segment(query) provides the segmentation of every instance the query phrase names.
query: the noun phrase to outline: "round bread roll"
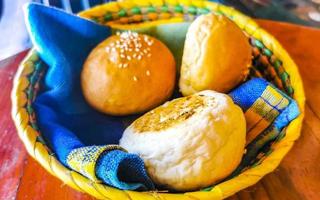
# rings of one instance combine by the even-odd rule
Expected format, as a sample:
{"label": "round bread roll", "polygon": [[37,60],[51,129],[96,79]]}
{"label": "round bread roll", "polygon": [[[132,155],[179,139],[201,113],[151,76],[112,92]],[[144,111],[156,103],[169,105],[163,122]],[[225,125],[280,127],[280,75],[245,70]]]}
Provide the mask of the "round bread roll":
{"label": "round bread roll", "polygon": [[226,177],[237,167],[241,160],[245,147],[246,125],[244,115],[240,107],[234,104],[231,98],[224,94],[208,90],[186,97],[184,97],[173,100],[145,114],[130,125],[125,131],[120,141],[120,145],[132,153],[138,154],[144,161],[148,172],[153,181],[157,184],[170,189],[181,191],[194,190],[209,186]]}
{"label": "round bread roll", "polygon": [[180,90],[184,96],[208,89],[214,90],[220,92],[227,92],[233,88],[238,84],[245,79],[249,71],[249,67],[251,64],[251,49],[248,38],[246,36],[238,26],[226,17],[221,15],[208,14],[198,17],[190,26],[187,33],[185,43],[182,61],[181,72],[181,76],[179,82]]}
{"label": "round bread roll", "polygon": [[158,40],[149,36],[131,32],[123,32],[123,33],[112,36],[102,42],[96,47],[92,51],[85,62],[83,68],[81,75],[81,81],[83,93],[85,98],[89,104],[98,110],[104,113],[114,115],[125,115],[144,112],[157,106],[169,98],[173,92],[176,73],[174,57],[166,46]]}

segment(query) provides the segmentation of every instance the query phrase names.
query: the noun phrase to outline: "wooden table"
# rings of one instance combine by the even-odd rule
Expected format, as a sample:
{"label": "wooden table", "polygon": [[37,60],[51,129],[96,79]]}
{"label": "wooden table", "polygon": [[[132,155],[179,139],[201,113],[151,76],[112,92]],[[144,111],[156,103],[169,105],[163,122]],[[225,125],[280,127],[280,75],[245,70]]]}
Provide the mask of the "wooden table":
{"label": "wooden table", "polygon": [[[259,24],[275,36],[289,52],[299,67],[304,84],[307,99],[306,104],[306,114],[300,139],[296,143],[293,148],[274,172],[266,176],[257,184],[229,198],[229,200],[237,200],[241,199],[250,200],[267,200],[271,199],[282,200],[300,200],[307,199],[320,200],[320,30],[270,21],[258,20]],[[1,89],[0,102],[0,175],[0,200],[7,200],[13,199],[22,200],[48,200],[57,199],[62,200],[66,199],[83,200],[92,199],[94,198],[76,191],[65,185],[59,180],[48,173],[28,155],[18,137],[10,116],[11,103],[10,102],[10,93],[12,86],[12,79],[19,63],[26,53],[26,51],[13,58],[2,63],[3,67],[0,67],[0,85]]]}

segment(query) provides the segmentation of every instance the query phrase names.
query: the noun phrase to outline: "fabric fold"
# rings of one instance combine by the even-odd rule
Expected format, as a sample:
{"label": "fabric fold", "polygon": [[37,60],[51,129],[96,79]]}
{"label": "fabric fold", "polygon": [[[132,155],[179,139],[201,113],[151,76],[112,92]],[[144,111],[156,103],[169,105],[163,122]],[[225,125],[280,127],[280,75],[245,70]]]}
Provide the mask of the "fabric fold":
{"label": "fabric fold", "polygon": [[[230,177],[238,175],[239,173],[259,160],[263,154],[267,152],[263,152],[264,148],[269,146],[271,142],[280,136],[284,127],[285,127],[300,114],[298,106],[294,99],[291,98],[268,82],[261,78],[253,78],[235,89],[229,94],[236,104],[241,107],[245,115],[247,126],[247,137],[246,152],[244,155],[240,164]],[[267,151],[271,148],[266,148]]]}
{"label": "fabric fold", "polygon": [[99,43],[111,35],[111,29],[93,22],[65,12],[61,10],[44,6],[40,4],[33,3],[25,6],[25,17],[28,30],[34,46],[38,52],[40,57],[47,65],[47,70],[42,89],[36,99],[33,105],[35,109],[37,121],[42,135],[61,163],[70,168],[80,173],[94,181],[101,181],[109,185],[120,189],[133,190],[153,190],[154,186],[147,174],[142,160],[138,155],[130,154],[125,151],[117,145],[120,138],[125,127],[124,122],[128,119],[117,117],[107,116],[100,113],[91,108],[86,102],[82,94],[80,80],[80,75],[84,61],[92,49]]}

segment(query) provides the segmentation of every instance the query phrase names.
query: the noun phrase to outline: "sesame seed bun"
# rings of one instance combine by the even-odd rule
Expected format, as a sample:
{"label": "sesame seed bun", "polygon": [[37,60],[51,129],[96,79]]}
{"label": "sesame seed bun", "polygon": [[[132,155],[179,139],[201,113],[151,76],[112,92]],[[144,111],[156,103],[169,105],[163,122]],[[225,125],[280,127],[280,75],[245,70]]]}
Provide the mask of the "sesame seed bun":
{"label": "sesame seed bun", "polygon": [[175,80],[175,64],[174,57],[166,46],[158,40],[152,37],[145,35],[129,32],[125,32],[112,36],[108,38],[93,49],[84,64],[81,76],[81,81],[84,97],[91,106],[104,113],[114,115],[125,115],[144,112],[157,106],[169,98],[173,91]]}
{"label": "sesame seed bun", "polygon": [[244,115],[240,107],[234,104],[231,98],[227,95],[208,90],[186,97],[178,98],[164,104],[145,114],[130,125],[125,131],[120,141],[120,145],[132,153],[136,153],[144,160],[148,172],[154,182],[167,188],[182,191],[194,190],[209,186],[226,177],[237,167],[241,160],[245,148],[246,126]]}
{"label": "sesame seed bun", "polygon": [[185,96],[204,90],[209,89],[224,93],[228,92],[238,84],[245,79],[249,72],[249,68],[251,64],[251,49],[248,38],[236,24],[226,17],[221,15],[208,14],[198,17],[190,26],[187,33],[184,48],[181,70],[181,75],[179,83],[180,90]]}

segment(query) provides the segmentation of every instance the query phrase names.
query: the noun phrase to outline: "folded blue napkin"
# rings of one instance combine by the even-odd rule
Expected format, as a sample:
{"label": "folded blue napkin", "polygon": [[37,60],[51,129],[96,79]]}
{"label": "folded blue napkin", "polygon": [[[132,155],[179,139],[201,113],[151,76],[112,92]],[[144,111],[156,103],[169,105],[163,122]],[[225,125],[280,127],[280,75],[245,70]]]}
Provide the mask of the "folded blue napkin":
{"label": "folded blue napkin", "polygon": [[80,75],[83,63],[91,50],[99,43],[111,35],[111,31],[108,27],[99,25],[91,21],[67,13],[61,10],[51,8],[38,4],[28,4],[25,8],[25,16],[27,27],[33,43],[41,58],[48,66],[44,82],[44,87],[34,102],[37,120],[40,130],[46,140],[59,160],[65,165],[95,181],[101,181],[112,186],[120,189],[133,190],[137,189],[142,190],[151,190],[155,188],[147,174],[142,159],[136,155],[128,153],[117,145],[125,126],[123,122],[125,118],[107,116],[93,110],[85,101],[81,91],[80,82]]}
{"label": "folded blue napkin", "polygon": [[231,176],[235,176],[245,169],[253,164],[261,157],[258,155],[265,146],[268,145],[279,136],[283,128],[285,127],[300,114],[299,108],[297,104],[294,100],[265,80],[261,78],[253,78],[235,89],[229,94],[235,103],[241,107],[245,115],[247,127],[247,139],[246,152],[238,168],[233,172]]}

